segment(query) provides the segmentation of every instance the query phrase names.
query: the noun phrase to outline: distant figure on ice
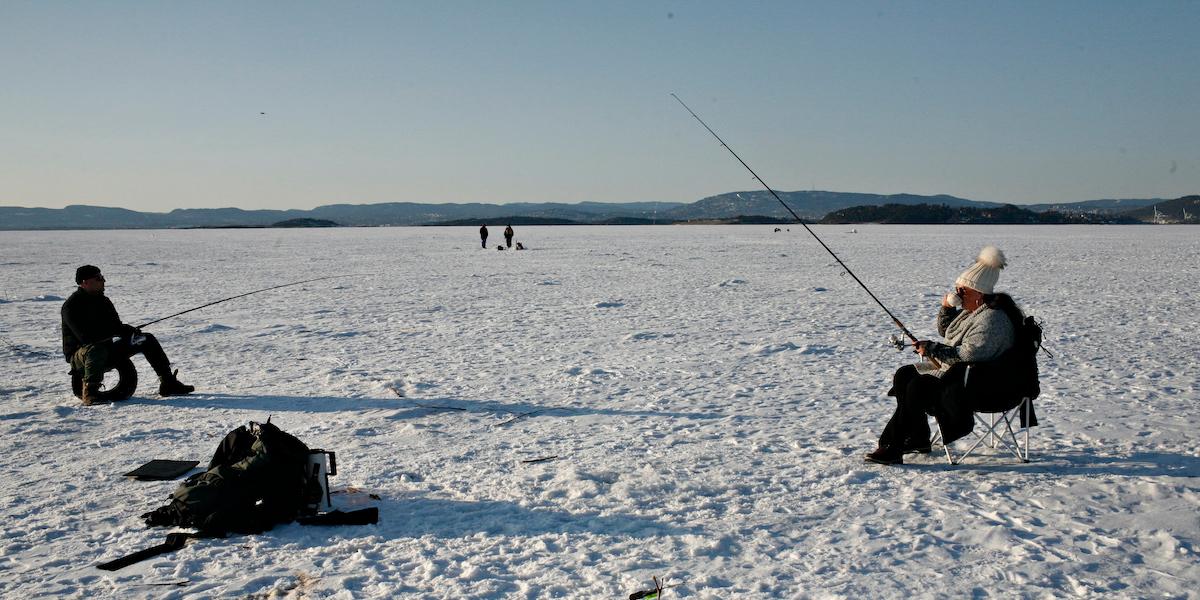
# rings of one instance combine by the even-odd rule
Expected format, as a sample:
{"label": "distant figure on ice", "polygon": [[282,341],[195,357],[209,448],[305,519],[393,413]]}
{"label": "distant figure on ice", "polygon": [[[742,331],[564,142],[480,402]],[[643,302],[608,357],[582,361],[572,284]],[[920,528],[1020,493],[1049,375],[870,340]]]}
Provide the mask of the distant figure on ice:
{"label": "distant figure on ice", "polygon": [[481,247],[485,249],[487,248],[486,240],[488,236],[488,231],[485,223],[480,229],[479,232],[481,239]]}
{"label": "distant figure on ice", "polygon": [[512,241],[514,236],[514,232],[510,224],[505,229],[503,233],[505,239],[506,247],[511,248],[512,246]]}
{"label": "distant figure on ice", "polygon": [[1000,272],[1007,265],[1005,256],[999,249],[989,246],[981,251],[975,263],[956,279],[954,292],[942,298],[937,330],[946,340],[946,344],[929,341],[915,342],[915,349],[925,360],[919,363],[902,367],[894,373],[893,384],[887,393],[896,398],[896,408],[880,436],[877,449],[865,456],[865,461],[888,465],[903,464],[903,455],[909,453],[928,453],[931,449],[930,430],[927,413],[937,417],[946,445],[972,431],[974,420],[973,410],[960,385],[948,383],[944,378],[954,363],[991,361],[998,358],[1015,343],[1017,330],[1024,318],[1010,296],[993,292]]}
{"label": "distant figure on ice", "polygon": [[159,395],[164,396],[185,395],[194,391],[194,387],[180,383],[170,368],[170,363],[161,346],[153,335],[142,332],[130,325],[122,323],[113,304],[104,294],[106,281],[99,268],[91,265],[83,265],[76,270],[75,278],[78,288],[63,304],[61,311],[64,356],[74,370],[82,372],[83,387],[82,398],[84,406],[97,402],[104,374],[118,360],[142,353],[160,378]]}

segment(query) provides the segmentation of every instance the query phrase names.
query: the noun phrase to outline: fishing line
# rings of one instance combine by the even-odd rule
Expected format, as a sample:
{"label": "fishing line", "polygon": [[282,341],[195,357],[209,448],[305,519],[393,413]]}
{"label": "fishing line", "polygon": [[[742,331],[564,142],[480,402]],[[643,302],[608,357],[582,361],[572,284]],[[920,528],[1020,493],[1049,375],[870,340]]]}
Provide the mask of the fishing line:
{"label": "fishing line", "polygon": [[733,149],[675,94],[670,94],[711,134],[719,141],[721,145],[733,155],[776,200],[794,217],[797,223],[804,227],[837,262],[891,318],[894,324],[909,338],[915,343],[919,341],[901,322],[869,289],[832,250],[778,195]]}
{"label": "fishing line", "polygon": [[212,302],[169,315],[135,327],[141,329],[150,325],[161,322],[174,317],[231,300],[267,291],[323,280],[348,277],[361,276],[356,274],[344,274],[315,278],[261,289],[226,298]]}

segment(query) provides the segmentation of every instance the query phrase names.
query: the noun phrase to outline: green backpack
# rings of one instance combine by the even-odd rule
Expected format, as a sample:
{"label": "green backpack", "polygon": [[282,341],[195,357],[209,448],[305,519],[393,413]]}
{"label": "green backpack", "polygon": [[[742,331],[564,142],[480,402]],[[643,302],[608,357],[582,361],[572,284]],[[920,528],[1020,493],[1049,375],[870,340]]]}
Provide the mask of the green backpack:
{"label": "green backpack", "polygon": [[141,516],[149,526],[191,527],[207,534],[222,535],[228,532],[241,533],[259,533],[272,528],[275,524],[291,522],[309,511],[308,507],[317,503],[323,493],[320,483],[307,474],[309,448],[297,438],[268,423],[253,423],[237,428],[225,436],[209,464],[207,471],[188,478],[172,493],[170,503]]}

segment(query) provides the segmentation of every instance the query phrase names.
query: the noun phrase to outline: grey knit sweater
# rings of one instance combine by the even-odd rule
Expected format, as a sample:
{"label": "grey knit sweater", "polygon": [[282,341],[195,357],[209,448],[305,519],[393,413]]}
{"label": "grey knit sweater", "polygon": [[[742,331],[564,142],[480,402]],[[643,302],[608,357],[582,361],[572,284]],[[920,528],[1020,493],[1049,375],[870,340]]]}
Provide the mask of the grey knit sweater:
{"label": "grey knit sweater", "polygon": [[1003,311],[982,306],[972,312],[968,312],[952,307],[942,307],[938,317],[938,331],[946,340],[946,344],[934,343],[927,354],[942,364],[940,368],[935,367],[927,360],[916,365],[919,372],[942,377],[955,362],[977,362],[996,359],[1015,343],[1015,332],[1011,321]]}

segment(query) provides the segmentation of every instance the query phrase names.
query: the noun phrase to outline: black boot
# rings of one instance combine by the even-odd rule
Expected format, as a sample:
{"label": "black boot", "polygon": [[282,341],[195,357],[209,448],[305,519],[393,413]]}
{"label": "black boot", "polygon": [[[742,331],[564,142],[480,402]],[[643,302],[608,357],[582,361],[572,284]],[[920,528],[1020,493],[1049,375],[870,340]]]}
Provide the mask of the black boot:
{"label": "black boot", "polygon": [[169,375],[160,377],[159,395],[163,397],[185,395],[192,393],[195,389],[194,386],[182,384],[177,378],[178,369],[177,369]]}
{"label": "black boot", "polygon": [[881,445],[874,451],[865,455],[865,461],[884,465],[903,465],[903,452],[897,447]]}

